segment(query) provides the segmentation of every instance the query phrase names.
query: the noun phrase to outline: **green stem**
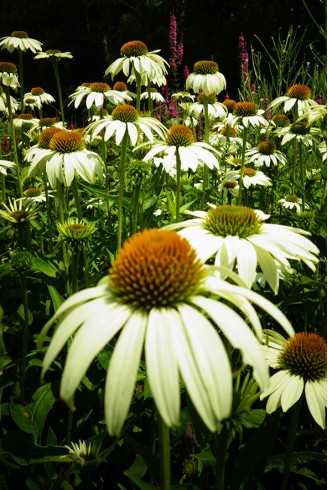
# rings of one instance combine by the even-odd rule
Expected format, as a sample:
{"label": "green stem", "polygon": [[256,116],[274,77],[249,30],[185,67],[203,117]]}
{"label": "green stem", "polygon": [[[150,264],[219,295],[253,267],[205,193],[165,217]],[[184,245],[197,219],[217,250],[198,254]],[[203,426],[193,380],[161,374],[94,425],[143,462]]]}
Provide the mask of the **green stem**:
{"label": "green stem", "polygon": [[295,193],[296,172],[297,154],[297,142],[296,138],[294,138],[293,145],[293,150],[292,169],[291,190],[291,195],[294,195]]}
{"label": "green stem", "polygon": [[140,192],[142,181],[142,177],[140,177],[136,182],[134,192],[134,205],[132,213],[132,234],[135,234],[137,229],[137,225],[139,210],[139,204]]}
{"label": "green stem", "polygon": [[21,102],[20,100],[21,109],[21,113],[24,113],[24,85],[23,66],[23,54],[21,50],[22,49],[18,49],[18,54],[19,74],[20,90],[20,94]]}
{"label": "green stem", "polygon": [[153,109],[153,101],[151,97],[151,85],[149,81],[148,82],[147,88],[148,98],[148,111],[150,116],[152,115]]}
{"label": "green stem", "polygon": [[304,169],[303,152],[302,142],[300,140],[298,147],[299,153],[300,173],[300,179],[301,193],[302,205],[301,203],[302,211],[306,210],[305,209],[305,173]]}
{"label": "green stem", "polygon": [[[204,113],[203,111],[204,117],[204,141],[205,143],[209,143],[209,128],[210,126],[208,112],[208,96],[204,95],[203,103]],[[201,204],[202,208],[205,206],[206,196],[206,191],[208,187],[209,181],[209,170],[206,164],[204,164],[203,171],[203,185],[202,187],[203,191],[201,200]]]}
{"label": "green stem", "polygon": [[[65,242],[63,240],[62,247],[62,254],[64,269],[64,275],[65,289],[67,297],[70,296],[69,272],[69,264],[66,246]],[[57,190],[57,197],[59,220],[62,223],[64,223],[64,201],[63,188],[62,184],[58,181]]]}
{"label": "green stem", "polygon": [[57,86],[59,103],[62,121],[63,125],[65,125],[65,119],[63,105],[62,93],[59,75],[58,64],[57,60],[53,58],[52,62],[55,75],[56,82]]}
{"label": "green stem", "polygon": [[1,175],[1,199],[4,204],[6,201],[6,189],[5,180],[5,176],[2,172]]}
{"label": "green stem", "polygon": [[79,249],[79,245],[73,245],[73,250],[71,266],[71,294],[74,294],[78,289],[78,267],[80,251]]}
{"label": "green stem", "polygon": [[51,202],[49,198],[48,191],[47,173],[44,170],[43,176],[43,180],[46,199],[46,203],[47,221],[47,225],[48,229],[49,237],[50,250],[51,254],[54,254],[53,233],[52,221],[51,208]]}
{"label": "green stem", "polygon": [[169,427],[165,423],[159,414],[158,415],[159,439],[159,447],[160,469],[160,490],[171,490],[171,485],[170,481],[171,479],[171,473],[170,450],[170,440]]}
{"label": "green stem", "polygon": [[20,277],[21,281],[21,290],[24,315],[23,324],[23,328],[22,349],[21,354],[20,377],[20,398],[22,402],[24,402],[25,396],[25,389],[26,369],[26,365],[27,347],[29,334],[28,307],[28,301],[26,279],[26,274],[22,273]]}
{"label": "green stem", "polygon": [[225,481],[225,468],[227,455],[227,451],[229,443],[229,431],[224,425],[221,432],[217,437],[217,450],[216,459],[215,476],[215,480],[213,490],[226,490]]}
{"label": "green stem", "polygon": [[136,109],[138,112],[138,113],[140,112],[141,98],[141,76],[139,72],[136,71],[138,70],[134,70],[136,85]]}
{"label": "green stem", "polygon": [[83,252],[84,270],[84,280],[85,284],[84,286],[85,288],[89,287],[89,265],[87,251],[85,245],[83,245]]}
{"label": "green stem", "polygon": [[20,197],[23,197],[23,191],[21,177],[20,165],[18,159],[18,150],[16,138],[15,128],[13,122],[12,108],[11,105],[9,87],[5,85],[3,86],[6,96],[6,100],[7,104],[9,121],[11,133],[11,139],[13,151],[13,157],[16,167],[17,180]]}
{"label": "green stem", "polygon": [[126,158],[126,154],[128,139],[128,134],[127,129],[121,143],[121,150],[120,161],[119,174],[120,178],[119,183],[118,208],[118,249],[120,249],[122,244],[123,217],[123,200],[125,185],[125,174]]}
{"label": "green stem", "polygon": [[247,129],[248,128],[244,127],[243,136],[242,154],[241,157],[241,164],[239,182],[239,184],[238,205],[242,205],[242,201],[243,181],[244,174],[245,160],[246,147],[247,137]]}
{"label": "green stem", "polygon": [[297,433],[298,422],[302,404],[303,394],[298,401],[290,410],[290,421],[288,433],[288,437],[286,447],[286,453],[284,463],[284,467],[282,475],[281,480],[280,490],[287,490],[290,471],[293,455],[295,442]]}
{"label": "green stem", "polygon": [[76,204],[77,213],[79,221],[80,221],[84,218],[83,217],[80,200],[78,188],[76,178],[74,177],[71,184],[72,189],[74,198],[75,206]]}
{"label": "green stem", "polygon": [[181,191],[181,159],[178,151],[176,151],[176,222],[179,222],[180,211]]}

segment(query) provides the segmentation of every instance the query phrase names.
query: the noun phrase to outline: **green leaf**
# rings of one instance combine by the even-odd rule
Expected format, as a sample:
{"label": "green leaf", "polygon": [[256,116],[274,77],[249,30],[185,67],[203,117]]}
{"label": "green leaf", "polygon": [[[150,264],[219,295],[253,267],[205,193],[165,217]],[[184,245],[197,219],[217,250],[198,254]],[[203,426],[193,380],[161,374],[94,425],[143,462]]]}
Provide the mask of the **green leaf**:
{"label": "green leaf", "polygon": [[41,435],[47,416],[53,405],[56,399],[53,391],[54,383],[47,383],[36,390],[32,397],[35,403],[30,405],[29,407],[32,413],[32,419],[35,425],[37,433],[37,442],[40,443],[41,439]]}
{"label": "green leaf", "polygon": [[206,446],[200,453],[196,454],[192,454],[192,457],[196,458],[199,461],[205,464],[214,465],[215,465],[216,461],[216,460],[209,446]]}
{"label": "green leaf", "polygon": [[55,287],[51,285],[47,285],[49,293],[50,294],[54,310],[55,312],[64,301],[64,299],[60,294]]}
{"label": "green leaf", "polygon": [[159,488],[145,482],[141,479],[145,474],[147,470],[147,467],[144,461],[139,454],[137,454],[134,463],[128,469],[123,472],[140,490],[154,490]]}
{"label": "green leaf", "polygon": [[[21,304],[18,309],[17,312],[20,317],[24,320],[25,320],[25,313],[23,304]],[[27,319],[28,325],[31,325],[33,321],[33,316],[32,312],[28,309],[27,314]]]}
{"label": "green leaf", "polygon": [[30,439],[28,439],[20,433],[14,432],[8,432],[0,441],[0,457],[10,458],[20,465],[25,466],[35,463],[56,462],[60,462],[62,463],[66,461],[63,456],[67,455],[68,451],[66,447],[52,446],[42,446],[34,444]]}
{"label": "green leaf", "polygon": [[11,415],[14,421],[20,429],[27,433],[35,434],[36,430],[33,419],[32,413],[28,407],[14,400],[10,404],[10,409]]}
{"label": "green leaf", "polygon": [[138,442],[134,439],[128,434],[126,433],[124,437],[126,441],[141,457],[147,467],[153,475],[156,481],[159,481],[159,472],[158,461],[152,450],[146,446]]}
{"label": "green leaf", "polygon": [[32,266],[32,270],[36,272],[40,272],[48,276],[49,277],[56,277],[56,270],[48,263],[39,257],[33,257]]}

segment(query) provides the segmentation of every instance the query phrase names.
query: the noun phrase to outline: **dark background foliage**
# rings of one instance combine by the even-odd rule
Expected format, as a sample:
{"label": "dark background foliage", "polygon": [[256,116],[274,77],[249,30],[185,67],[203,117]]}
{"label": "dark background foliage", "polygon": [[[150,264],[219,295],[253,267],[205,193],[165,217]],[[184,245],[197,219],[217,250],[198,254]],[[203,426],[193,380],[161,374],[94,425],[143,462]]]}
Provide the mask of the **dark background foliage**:
{"label": "dark background foliage", "polygon": [[[178,37],[184,44],[184,57],[181,67],[181,72],[186,64],[191,71],[195,62],[204,59],[213,59],[218,62],[220,70],[227,79],[229,96],[236,98],[240,75],[238,52],[238,37],[242,31],[248,47],[260,48],[256,36],[269,45],[271,37],[281,33],[282,39],[286,36],[289,26],[299,27],[300,32],[306,31],[306,41],[313,43],[317,53],[325,54],[325,42],[319,34],[316,26],[307,11],[307,4],[316,21],[321,25],[325,17],[325,3],[320,0],[308,0],[306,6],[302,0],[271,0],[267,2],[260,0],[208,0],[204,2],[197,0],[7,0],[1,0],[0,37],[10,35],[13,30],[25,30],[31,38],[37,39],[43,43],[43,50],[54,49],[72,52],[74,59],[61,62],[60,71],[64,96],[74,91],[77,86],[84,82],[103,81],[103,76],[107,66],[117,58],[122,44],[131,40],[138,39],[146,43],[150,50],[161,49],[161,54],[165,59],[169,60],[169,20],[172,13],[176,15],[178,23]],[[34,86],[42,86],[46,92],[56,95],[56,89],[51,66],[46,60],[33,60],[33,54],[29,51],[24,58],[25,86],[27,92]],[[17,61],[15,52],[11,55],[5,51],[0,54],[2,61]],[[311,50],[305,54],[311,63]]]}

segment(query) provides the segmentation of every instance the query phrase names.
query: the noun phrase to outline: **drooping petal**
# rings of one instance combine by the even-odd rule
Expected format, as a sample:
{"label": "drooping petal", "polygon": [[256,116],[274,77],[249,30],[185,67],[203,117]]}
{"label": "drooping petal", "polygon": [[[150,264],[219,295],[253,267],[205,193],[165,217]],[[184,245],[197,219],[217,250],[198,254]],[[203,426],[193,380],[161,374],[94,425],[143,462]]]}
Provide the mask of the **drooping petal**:
{"label": "drooping petal", "polygon": [[111,358],[106,379],[105,394],[105,410],[106,424],[110,435],[119,436],[130,406],[133,394],[144,341],[145,333],[147,322],[147,315],[141,313],[136,310],[131,316],[125,325],[120,335]]}
{"label": "drooping petal", "polygon": [[253,246],[245,239],[241,239],[237,257],[237,261],[238,273],[245,282],[250,289],[255,281],[256,274],[257,258],[256,252]]}
{"label": "drooping petal", "polygon": [[255,246],[258,262],[264,275],[266,280],[271,288],[275,294],[277,294],[279,285],[279,277],[277,265],[271,255],[265,250],[261,248]]}
{"label": "drooping petal", "polygon": [[283,411],[286,412],[290,408],[298,401],[301,396],[303,392],[304,386],[304,382],[302,377],[298,376],[289,375],[289,377],[281,396],[281,406]]}
{"label": "drooping petal", "polygon": [[150,310],[145,346],[147,369],[147,373],[151,389],[157,408],[167,426],[179,425],[180,409],[180,401],[179,374],[173,333],[174,325],[174,319],[171,323],[171,309],[154,309]]}
{"label": "drooping petal", "polygon": [[171,317],[172,332],[174,335],[175,343],[175,347],[179,368],[187,390],[195,408],[204,422],[211,431],[216,431],[218,422],[213,412],[209,397],[201,378],[198,368],[192,355],[190,343],[186,337],[185,332],[185,327],[179,313],[173,310]]}
{"label": "drooping petal", "polygon": [[[275,305],[265,298],[251,290],[245,288],[241,289],[233,285],[227,284],[224,286],[226,289],[226,293],[229,292],[231,293],[231,302],[234,303],[233,297],[235,293],[236,295],[243,296],[254,303],[259,306],[265,311],[281,325],[290,337],[294,337],[295,332],[292,326],[289,321],[286,317]],[[213,290],[214,289],[216,284],[212,283]],[[220,290],[218,287],[218,294],[220,294]]]}
{"label": "drooping petal", "polygon": [[136,145],[138,138],[138,131],[136,125],[130,122],[127,123],[127,128],[129,136],[130,139],[133,146]]}
{"label": "drooping petal", "polygon": [[[55,332],[44,358],[41,376],[43,378],[45,373],[72,334],[78,329],[88,315],[94,315],[101,307],[102,302],[98,299],[82,305],[75,310],[70,311],[61,321]],[[53,319],[47,323],[41,333],[38,346],[39,347],[49,327],[53,324]]]}
{"label": "drooping petal", "polygon": [[269,381],[269,371],[258,341],[253,333],[242,318],[234,311],[229,307],[223,303],[200,296],[192,298],[193,303],[206,311],[212,318],[231,344],[231,345],[240,350],[244,363],[253,366],[254,377],[262,389],[268,385]]}
{"label": "drooping petal", "polygon": [[325,408],[327,405],[327,380],[323,379],[325,380],[312,382],[313,381],[307,381],[305,385],[305,394],[308,407],[310,412],[312,416],[319,426],[325,429],[326,423],[326,419]]}
{"label": "drooping petal", "polygon": [[189,341],[195,361],[204,385],[206,389],[214,412],[218,420],[222,420],[226,418],[230,415],[232,404],[232,381],[231,368],[227,353],[220,337],[211,324],[201,313],[194,308],[188,305],[180,305],[178,309],[183,320],[185,331],[185,336]]}
{"label": "drooping petal", "polygon": [[83,323],[73,340],[68,352],[61,381],[60,394],[67,404],[72,407],[74,393],[78,385],[86,372],[92,361],[100,351],[122,327],[133,313],[133,310],[127,306],[118,304],[109,306],[98,301],[98,311],[92,315],[88,315],[88,320]]}

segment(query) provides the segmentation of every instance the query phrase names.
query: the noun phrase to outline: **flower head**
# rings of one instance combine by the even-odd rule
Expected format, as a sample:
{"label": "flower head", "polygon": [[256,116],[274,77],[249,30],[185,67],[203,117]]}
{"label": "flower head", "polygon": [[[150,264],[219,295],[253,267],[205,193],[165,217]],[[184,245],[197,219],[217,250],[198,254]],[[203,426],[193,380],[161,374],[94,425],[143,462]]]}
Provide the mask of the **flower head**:
{"label": "flower head", "polygon": [[246,151],[246,157],[249,158],[249,162],[257,166],[262,166],[264,165],[268,167],[273,166],[277,166],[280,162],[280,164],[285,165],[287,161],[285,155],[280,151],[276,149],[276,145],[272,142],[268,140],[264,140],[259,143],[255,148],[250,149]]}
{"label": "flower head", "polygon": [[263,116],[265,111],[258,108],[258,105],[252,102],[236,102],[233,111],[233,121],[236,122],[241,123],[244,127],[248,127],[250,125],[254,127],[259,126],[264,126],[269,125],[267,121]]}
{"label": "flower head", "polygon": [[187,213],[195,218],[182,222],[168,225],[163,229],[175,229],[182,228],[179,232],[183,237],[187,238],[198,253],[201,259],[206,261],[215,254],[215,265],[225,267],[231,270],[237,267],[238,274],[250,288],[256,279],[256,270],[259,265],[271,289],[277,294],[279,283],[279,268],[288,273],[293,272],[289,260],[302,261],[314,271],[318,258],[319,249],[308,239],[303,235],[310,235],[307,231],[287,226],[275,224],[266,224],[265,221],[269,216],[263,213],[244,206],[231,206],[227,205],[214,207],[207,212],[199,211]]}
{"label": "flower head", "polygon": [[233,113],[236,105],[236,101],[232,99],[225,99],[223,102],[228,111],[228,113]]}
{"label": "flower head", "polygon": [[9,203],[8,206],[3,203],[4,210],[0,210],[0,216],[14,225],[20,225],[25,223],[31,220],[36,216],[37,212],[36,207],[36,203],[25,203],[20,199],[9,199]]}
{"label": "flower head", "polygon": [[261,399],[268,398],[266,409],[268,413],[273,413],[280,405],[284,412],[288,410],[297,402],[304,393],[309,410],[316,423],[325,429],[325,408],[327,404],[327,345],[325,340],[314,332],[297,332],[293,337],[286,339],[276,332],[268,331],[264,337],[265,343],[263,350],[269,365],[275,369],[280,369],[270,378],[270,386],[261,395]]}
{"label": "flower head", "polygon": [[30,92],[26,93],[24,96],[24,103],[30,99],[34,99],[34,105],[38,108],[42,107],[43,104],[48,104],[52,102],[56,102],[52,95],[46,93],[42,87],[33,87]]}
{"label": "flower head", "polygon": [[73,55],[69,52],[61,52],[60,50],[54,49],[50,49],[45,52],[41,52],[37,54],[34,58],[37,59],[47,59],[51,61],[59,61],[62,59],[72,59]]}
{"label": "flower head", "polygon": [[[300,198],[296,195],[288,195],[290,196],[286,196],[284,199],[280,199],[278,202],[282,204],[283,206],[284,207],[291,210],[294,209],[298,212],[302,211],[301,210],[302,199]],[[305,207],[308,208],[308,206],[306,203]]]}
{"label": "flower head", "polygon": [[34,39],[29,38],[28,34],[24,31],[13,31],[10,36],[4,37],[0,39],[0,48],[8,50],[11,53],[16,49],[20,50],[25,53],[28,49],[35,53],[42,50],[42,43]]}
{"label": "flower head", "polygon": [[196,142],[192,130],[186,126],[181,124],[177,124],[170,127],[166,134],[165,141],[156,143],[154,144],[152,149],[145,155],[144,160],[147,161],[151,159],[158,154],[163,152],[165,160],[165,170],[169,172],[175,165],[177,156],[177,154],[181,161],[181,169],[183,170],[192,169],[194,172],[199,164],[206,165],[210,168],[219,167],[215,154],[218,155],[220,154],[209,144],[202,142]]}
{"label": "flower head", "polygon": [[106,101],[116,105],[118,104],[122,104],[127,101],[131,101],[133,99],[125,92],[111,89],[111,88],[107,83],[99,82],[94,82],[87,85],[81,85],[74,93],[69,96],[70,100],[69,104],[74,103],[74,107],[77,108],[85,97],[85,101],[87,109],[90,109],[93,104],[98,109],[103,107]]}
{"label": "flower head", "polygon": [[[243,186],[248,189],[249,188],[256,185],[265,186],[271,185],[271,179],[262,172],[254,169],[250,167],[245,166],[243,172]],[[239,181],[240,175],[240,170],[236,169],[226,173],[223,179],[222,183],[227,182],[235,181]]]}
{"label": "flower head", "polygon": [[[7,114],[9,113],[8,108],[7,101],[7,97],[5,92],[2,86],[0,84],[0,112]],[[11,110],[12,113],[15,113],[19,106],[19,104],[15,98],[10,95],[9,100],[10,100]]]}
{"label": "flower head", "polygon": [[226,81],[224,75],[219,72],[218,64],[213,61],[202,60],[204,61],[199,61],[194,64],[193,72],[189,74],[189,75],[186,81],[186,89],[192,88],[195,93],[199,93],[202,91],[207,96],[212,93],[217,94],[223,91],[226,87]]}
{"label": "flower head", "polygon": [[16,130],[21,130],[19,131],[25,132],[37,127],[39,124],[39,119],[35,118],[32,114],[28,114],[22,113],[13,119],[13,124]]}
{"label": "flower head", "polygon": [[272,122],[274,123],[276,127],[285,127],[290,125],[290,119],[284,114],[275,114],[272,118]]}
{"label": "flower head", "polygon": [[303,143],[306,147],[311,147],[313,143],[318,137],[322,136],[322,133],[320,129],[316,127],[314,127],[305,120],[297,120],[289,126],[281,128],[276,131],[277,135],[282,138],[281,145],[284,145],[296,139],[296,141]]}
{"label": "flower head", "polygon": [[41,332],[39,343],[43,341],[51,326],[59,322],[43,362],[42,377],[46,372],[69,338],[74,335],[66,360],[61,382],[60,395],[72,408],[74,392],[95,356],[115,337],[115,345],[107,372],[105,391],[105,414],[108,430],[111,435],[119,435],[128,412],[135,387],[135,381],[142,353],[145,353],[147,376],[155,403],[166,424],[170,426],[179,424],[180,404],[180,375],[198,413],[210,430],[215,431],[223,419],[229,416],[232,402],[232,378],[230,364],[218,330],[213,326],[212,321],[233,346],[240,349],[245,363],[252,365],[254,376],[261,387],[266,386],[268,378],[267,367],[262,370],[261,348],[255,336],[242,318],[226,304],[226,300],[243,312],[256,330],[262,332],[258,318],[248,299],[263,308],[271,315],[293,336],[293,330],[288,321],[274,305],[255,293],[215,278],[199,259],[187,241],[174,232],[155,229],[149,229],[132,236],[120,250],[107,276],[97,286],[76,293],[63,303]]}
{"label": "flower head", "polygon": [[70,186],[76,174],[89,183],[94,183],[97,178],[102,178],[103,174],[103,161],[97,153],[87,150],[85,141],[83,137],[80,133],[73,131],[62,130],[53,126],[41,132],[40,137],[39,144],[32,147],[25,153],[25,159],[31,163],[29,170],[29,176],[46,171],[51,187],[55,188],[58,182],[62,183],[66,186]]}
{"label": "flower head", "polygon": [[145,84],[150,81],[158,86],[157,79],[161,79],[161,86],[163,83],[163,77],[167,72],[167,68],[169,65],[166,60],[157,54],[160,50],[149,51],[145,43],[144,42],[137,40],[126,42],[121,48],[120,53],[121,57],[119,58],[110,65],[105,72],[105,75],[111,74],[113,79],[121,70],[127,78],[130,75],[134,76],[134,71],[147,79],[142,79],[142,83]]}
{"label": "flower head", "polygon": [[[212,120],[218,118],[226,118],[227,112],[225,105],[218,102],[216,95],[214,93],[208,95],[208,107],[207,105],[209,119]],[[197,102],[191,104],[188,111],[190,115],[194,116],[198,119],[199,117],[204,115],[204,94],[202,91],[197,98]]]}
{"label": "flower head", "polygon": [[[47,198],[46,195],[45,191],[40,187],[30,187],[24,191],[24,197],[20,199],[22,199],[26,202],[45,202]],[[53,197],[52,193],[48,192],[48,197]]]}
{"label": "flower head", "polygon": [[157,118],[140,116],[136,108],[129,104],[123,104],[115,107],[113,110],[111,115],[97,121],[93,122],[86,127],[86,132],[95,136],[104,130],[104,138],[106,141],[115,135],[115,141],[118,146],[121,143],[126,132],[133,146],[136,144],[140,133],[145,135],[149,141],[153,141],[154,139],[153,132],[157,133],[162,139],[164,137],[166,130],[165,126],[156,119]]}
{"label": "flower head", "polygon": [[287,113],[295,107],[297,110],[297,114],[300,115],[307,111],[312,106],[316,106],[317,102],[311,99],[311,90],[308,86],[300,84],[295,84],[289,88],[286,95],[277,98],[273,100],[269,106],[270,110],[278,106],[282,103],[284,103],[284,112]]}
{"label": "flower head", "polygon": [[14,63],[8,62],[0,62],[0,81],[2,85],[10,87],[14,89],[17,89],[20,85],[19,86],[17,67]]}
{"label": "flower head", "polygon": [[153,87],[152,86],[149,92],[148,91],[141,93],[141,100],[146,100],[149,98],[154,101],[160,103],[166,102],[165,101],[165,100],[161,93],[157,91],[157,89]]}
{"label": "flower head", "polygon": [[81,221],[76,218],[70,218],[62,223],[57,223],[57,228],[60,234],[65,240],[77,243],[78,242],[83,242],[88,239],[89,239],[92,234],[96,231],[96,227],[94,223],[88,223]]}
{"label": "flower head", "polygon": [[102,457],[100,451],[100,446],[95,443],[87,443],[85,440],[81,441],[80,439],[79,443],[72,442],[70,446],[65,446],[70,453],[67,455],[61,456],[61,458],[78,464],[82,466],[88,465],[92,465],[101,463],[105,461]]}

